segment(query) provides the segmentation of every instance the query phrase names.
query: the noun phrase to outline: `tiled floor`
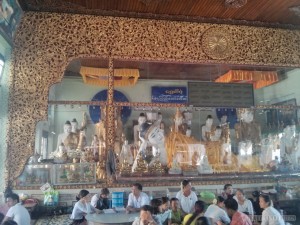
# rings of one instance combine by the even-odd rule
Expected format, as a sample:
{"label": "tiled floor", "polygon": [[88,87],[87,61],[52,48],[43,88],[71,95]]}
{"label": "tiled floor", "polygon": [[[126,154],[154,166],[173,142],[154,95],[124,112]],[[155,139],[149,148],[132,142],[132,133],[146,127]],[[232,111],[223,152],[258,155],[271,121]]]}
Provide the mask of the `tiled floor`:
{"label": "tiled floor", "polygon": [[69,225],[73,222],[72,221],[69,217],[71,216],[69,215],[60,215],[58,216],[45,217],[38,219],[35,223],[35,225]]}

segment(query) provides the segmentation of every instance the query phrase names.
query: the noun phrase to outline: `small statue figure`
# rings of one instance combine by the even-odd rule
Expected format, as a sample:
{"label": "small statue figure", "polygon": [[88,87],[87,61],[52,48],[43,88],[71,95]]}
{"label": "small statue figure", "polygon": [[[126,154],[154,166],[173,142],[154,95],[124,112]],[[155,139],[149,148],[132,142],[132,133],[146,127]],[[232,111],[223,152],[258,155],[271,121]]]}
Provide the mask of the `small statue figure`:
{"label": "small statue figure", "polygon": [[129,144],[128,146],[128,142],[126,139],[123,145],[119,158],[120,162],[124,162],[124,160],[130,165],[134,164],[133,163],[133,157]]}

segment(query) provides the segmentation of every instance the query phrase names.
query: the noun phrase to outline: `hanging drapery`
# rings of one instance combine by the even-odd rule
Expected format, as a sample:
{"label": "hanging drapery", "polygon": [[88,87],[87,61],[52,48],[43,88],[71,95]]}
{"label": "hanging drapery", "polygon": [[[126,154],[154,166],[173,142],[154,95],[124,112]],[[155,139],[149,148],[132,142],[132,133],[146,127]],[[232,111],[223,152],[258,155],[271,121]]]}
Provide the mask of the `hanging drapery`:
{"label": "hanging drapery", "polygon": [[216,79],[215,82],[226,83],[253,83],[253,85],[254,89],[258,89],[272,84],[278,81],[278,77],[277,72],[271,71],[254,71],[234,70],[230,70],[230,71]]}
{"label": "hanging drapery", "polygon": [[[80,73],[83,79],[84,83],[92,85],[103,86],[107,86],[108,84],[108,69],[106,68],[83,67],[82,67],[81,66]],[[137,81],[139,77],[139,70],[137,69],[114,69],[114,86],[134,86]]]}

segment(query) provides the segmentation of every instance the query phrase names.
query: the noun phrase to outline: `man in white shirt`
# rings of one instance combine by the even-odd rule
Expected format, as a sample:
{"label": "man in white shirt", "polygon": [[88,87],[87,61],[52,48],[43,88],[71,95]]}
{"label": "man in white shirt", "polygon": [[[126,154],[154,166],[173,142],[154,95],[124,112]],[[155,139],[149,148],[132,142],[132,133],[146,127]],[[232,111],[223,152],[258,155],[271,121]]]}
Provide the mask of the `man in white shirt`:
{"label": "man in white shirt", "polygon": [[126,208],[127,213],[132,212],[139,212],[141,207],[144,205],[149,205],[150,200],[147,194],[143,192],[142,191],[142,185],[138,183],[134,183],[132,187],[132,193],[129,194],[128,200],[128,204]]}
{"label": "man in white shirt", "polygon": [[15,221],[18,225],[30,225],[31,218],[27,209],[19,203],[19,197],[17,194],[13,193],[6,197],[6,201],[9,208],[10,206],[10,208],[7,213],[5,218],[4,218],[3,222],[10,219]]}

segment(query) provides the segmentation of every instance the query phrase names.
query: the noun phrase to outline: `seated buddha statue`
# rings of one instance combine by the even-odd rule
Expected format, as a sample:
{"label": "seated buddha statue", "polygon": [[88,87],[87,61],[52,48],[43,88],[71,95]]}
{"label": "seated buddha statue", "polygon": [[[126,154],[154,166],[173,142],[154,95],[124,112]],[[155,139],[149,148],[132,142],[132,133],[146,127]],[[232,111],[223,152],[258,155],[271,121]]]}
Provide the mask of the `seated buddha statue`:
{"label": "seated buddha statue", "polygon": [[238,156],[239,164],[241,168],[241,171],[245,171],[249,172],[254,171],[261,171],[261,167],[258,154],[261,152],[261,132],[260,125],[254,121],[253,109],[239,109],[238,111],[240,119],[240,122],[235,125],[236,142],[238,147],[238,152],[239,150]]}
{"label": "seated buddha statue", "polygon": [[202,140],[205,141],[211,141],[212,136],[214,135],[215,127],[213,125],[213,119],[211,115],[208,115],[206,119],[205,125],[202,126]]}
{"label": "seated buddha statue", "polygon": [[66,122],[64,125],[64,133],[59,134],[58,136],[57,147],[57,151],[62,142],[63,143],[66,149],[69,150],[74,150],[76,149],[78,144],[79,138],[77,134],[71,132],[71,125],[70,121],[66,121]]}

